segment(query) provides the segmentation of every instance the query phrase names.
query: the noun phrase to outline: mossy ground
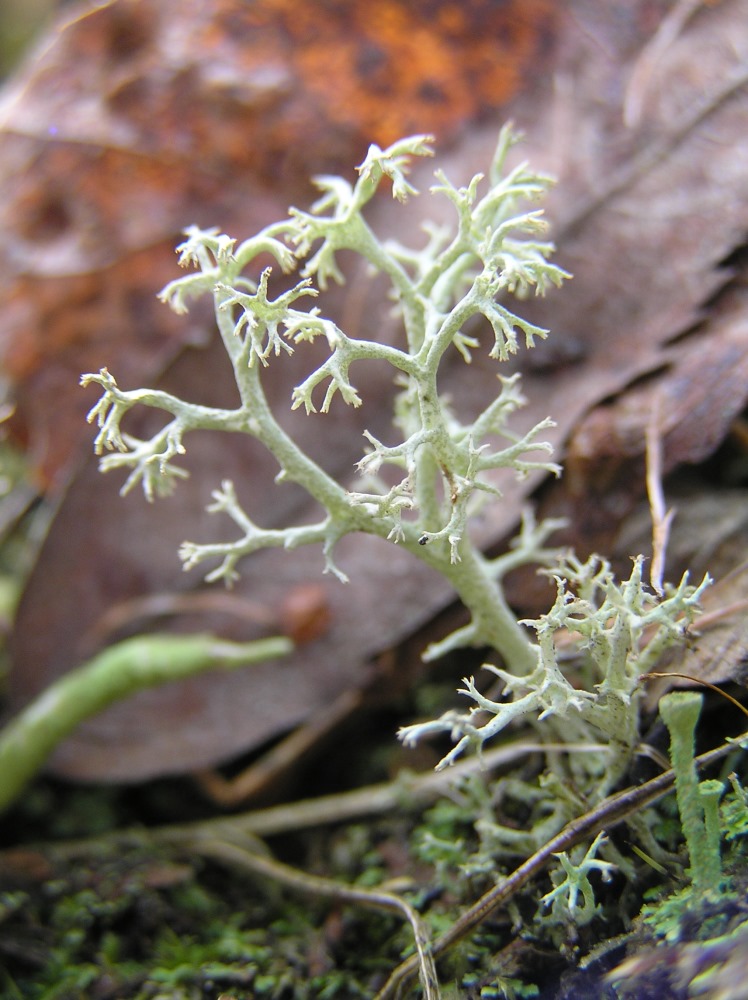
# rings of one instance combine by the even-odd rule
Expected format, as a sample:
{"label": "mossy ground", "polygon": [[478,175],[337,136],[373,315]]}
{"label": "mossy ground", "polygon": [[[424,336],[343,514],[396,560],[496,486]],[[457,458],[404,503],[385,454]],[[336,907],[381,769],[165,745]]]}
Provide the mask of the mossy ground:
{"label": "mossy ground", "polygon": [[[313,1000],[371,998],[413,943],[410,929],[400,918],[308,896],[166,843],[150,833],[163,825],[205,820],[219,814],[189,779],[167,780],[127,789],[75,786],[39,778],[0,824],[0,997],[17,1000]],[[600,913],[587,927],[552,925],[546,913],[538,920],[539,900],[551,888],[547,873],[533,881],[508,908],[495,914],[438,965],[443,1000],[539,997],[548,1000],[685,1000],[696,995],[733,1000],[746,996],[747,967],[744,840],[748,821],[741,810],[729,822],[734,896],[690,902],[671,941],[634,922],[648,891],[655,901],[684,886],[683,866],[673,862],[662,875],[633,853],[631,833],[624,825],[610,833],[615,846],[636,868],[633,883],[618,875],[607,885],[593,877]],[[302,870],[363,887],[386,885],[408,896],[435,937],[451,925],[463,910],[525,855],[488,863],[476,825],[479,809],[491,800],[493,781],[535,779],[543,760],[522,760],[512,773],[479,776],[474,792],[417,810],[404,804],[396,813],[286,834],[269,842],[274,855]],[[393,735],[402,717],[390,708],[342,737],[316,759],[299,763],[296,789],[284,789],[286,796],[325,794],[384,780],[403,762]],[[474,663],[447,661],[431,668],[425,685],[423,668],[411,665],[412,685],[398,713],[433,716],[455,701],[455,679],[480,665],[478,651]],[[711,694],[698,729],[703,750],[744,729],[744,719]],[[654,831],[667,850],[679,849],[680,833],[672,795],[658,806]],[[13,537],[0,548],[0,571],[7,582],[22,577],[28,559]],[[536,821],[531,804],[503,803],[501,821],[526,831]],[[629,955],[635,963],[616,988],[604,981],[605,974]],[[416,661],[423,637],[398,655]],[[626,778],[634,785],[650,775],[642,771]],[[745,761],[738,756],[729,766],[745,769]],[[12,598],[0,610],[10,620]],[[120,831],[137,831],[123,842]]]}
{"label": "mossy ground", "polygon": [[[307,896],[160,841],[147,832],[166,822],[189,822],[212,814],[188,780],[160,782],[134,790],[78,789],[41,779],[6,820],[0,864],[0,996],[15,1000],[309,1000],[371,998],[413,943],[409,928],[399,918]],[[538,916],[538,898],[550,888],[547,876],[535,880],[507,911],[497,913],[438,966],[443,1000],[538,997],[556,1000],[657,997],[661,1000],[687,1000],[690,980],[709,970],[708,951],[720,942],[719,964],[736,979],[736,957],[723,940],[739,936],[748,921],[743,890],[729,900],[705,902],[701,915],[684,916],[681,940],[666,943],[631,922],[646,890],[663,883],[683,886],[683,874],[674,867],[668,879],[641,863],[636,885],[628,887],[620,876],[607,886],[596,882],[601,911],[587,928],[553,926]],[[421,912],[434,936],[450,925],[465,906],[490,885],[496,874],[478,871],[468,877],[443,854],[423,847],[429,837],[455,848],[455,862],[481,850],[471,821],[444,799],[428,809],[286,835],[271,842],[274,854],[301,869],[358,886],[389,885],[406,894]],[[604,982],[603,975],[625,958],[627,950],[641,961],[617,988]],[[672,802],[662,806],[661,835],[672,833]],[[683,951],[708,926],[707,942],[696,955]],[[625,827],[612,834],[617,846],[631,858]],[[745,878],[739,837],[733,863],[738,881]],[[142,831],[125,842],[114,834],[125,827]],[[592,952],[598,956],[581,969],[579,961]]]}

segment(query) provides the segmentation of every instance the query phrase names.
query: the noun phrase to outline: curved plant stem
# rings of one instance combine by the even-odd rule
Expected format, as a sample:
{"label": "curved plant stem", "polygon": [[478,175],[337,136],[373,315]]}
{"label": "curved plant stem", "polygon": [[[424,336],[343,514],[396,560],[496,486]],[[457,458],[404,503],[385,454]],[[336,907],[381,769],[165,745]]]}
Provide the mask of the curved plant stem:
{"label": "curved plant stem", "polygon": [[330,898],[342,903],[348,903],[396,914],[406,919],[412,928],[416,949],[414,957],[425,1000],[438,1000],[440,993],[427,933],[415,909],[403,898],[395,894],[381,890],[347,886],[330,879],[308,874],[259,853],[250,848],[218,839],[198,840],[191,845],[197,853],[235,867],[240,867],[305,894]]}
{"label": "curved plant stem", "polygon": [[18,714],[0,733],[0,812],[11,804],[58,744],[86,719],[118,700],[143,689],[214,669],[236,668],[289,654],[293,648],[291,640],[284,637],[275,637],[243,643],[228,642],[207,634],[177,636],[155,634],[128,639],[109,647],[86,663],[61,677]]}

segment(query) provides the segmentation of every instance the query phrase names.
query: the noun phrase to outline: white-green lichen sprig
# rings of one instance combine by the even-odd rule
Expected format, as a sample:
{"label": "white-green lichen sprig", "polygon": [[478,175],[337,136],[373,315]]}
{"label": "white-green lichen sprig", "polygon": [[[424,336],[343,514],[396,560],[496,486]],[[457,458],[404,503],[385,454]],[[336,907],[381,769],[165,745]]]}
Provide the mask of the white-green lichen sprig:
{"label": "white-green lichen sprig", "polygon": [[[208,545],[186,541],[179,550],[185,569],[211,563],[208,579],[234,580],[243,558],[262,548],[320,544],[327,570],[347,579],[333,559],[335,545],[344,535],[362,531],[399,543],[447,578],[469,611],[469,623],[427,650],[430,658],[461,646],[487,646],[499,653],[504,666],[491,668],[503,684],[503,701],[483,694],[469,678],[463,692],[475,702],[474,711],[407,728],[400,734],[408,744],[434,731],[450,731],[457,743],[441,764],[450,763],[470,745],[480,746],[516,719],[546,719],[568,739],[609,741],[612,751],[598,788],[602,796],[624,771],[638,736],[636,680],[672,642],[680,641],[701,590],[683,582],[660,599],[644,588],[638,559],[628,581],[617,585],[607,564],[594,559],[582,564],[570,557],[555,569],[557,596],[553,609],[536,621],[518,623],[508,604],[501,580],[508,569],[531,561],[548,567],[558,560],[545,543],[552,526],[525,521],[518,546],[497,560],[484,557],[467,531],[473,512],[499,494],[491,474],[506,469],[521,477],[538,470],[559,473],[542,438],[548,419],[519,436],[511,430],[511,418],[523,401],[519,375],[497,375],[497,393],[470,422],[462,424],[439,389],[444,360],[455,352],[467,362],[481,345],[473,320],[482,316],[491,327],[489,353],[499,364],[548,333],[510,311],[503,298],[544,292],[569,276],[548,260],[553,245],[539,238],[545,227],[541,212],[526,205],[546,192],[550,179],[521,165],[507,172],[504,161],[517,136],[503,129],[483,194],[481,174],[459,189],[440,171],[431,193],[451,203],[452,225],[426,226],[426,243],[416,248],[378,237],[365,215],[384,180],[400,202],[418,193],[406,176],[414,157],[432,156],[431,140],[423,135],[405,139],[384,150],[372,145],[354,183],[338,177],[319,178],[322,196],[308,212],[292,209],[288,218],[241,243],[216,231],[191,228],[179,249],[181,265],[196,270],[168,284],[160,296],[181,314],[197,296],[212,295],[217,326],[233,369],[241,403],[232,410],[200,406],[159,390],[122,391],[106,368],[81,380],[100,384],[104,395],[88,416],[100,425],[95,445],[103,469],[129,469],[123,492],[140,482],[149,500],[170,491],[186,472],[174,462],[185,450],[184,437],[196,428],[250,434],[269,450],[279,464],[278,479],[299,483],[324,511],[317,523],[266,528],[249,518],[229,480],[214,492],[211,512],[227,514],[241,532],[236,540]],[[329,411],[336,396],[356,408],[362,401],[349,373],[354,362],[388,362],[397,388],[392,424],[399,439],[388,445],[366,432],[367,451],[358,464],[363,488],[349,491],[306,454],[286,432],[271,407],[264,386],[266,370],[309,341],[326,342],[328,357],[293,390],[290,405],[311,414]],[[337,257],[343,251],[357,255],[388,281],[392,302],[403,323],[400,346],[353,336],[308,302],[330,283],[345,280]],[[131,408],[144,405],[167,413],[170,421],[148,441],[122,431],[121,422]],[[576,639],[584,684],[573,687],[561,668],[555,639],[562,630]],[[300,280],[276,288],[267,255],[285,274],[300,268]]]}
{"label": "white-green lichen sprig", "polygon": [[[537,632],[540,655],[536,669],[523,677],[489,664],[485,666],[503,682],[501,702],[478,691],[474,678],[464,678],[461,692],[476,704],[467,714],[450,711],[437,720],[405,727],[399,732],[403,742],[411,746],[423,737],[448,732],[456,744],[438,765],[440,769],[454,762],[469,746],[479,748],[511,723],[523,719],[548,720],[560,725],[565,739],[594,741],[603,738],[611,748],[602,777],[596,783],[596,795],[602,798],[626,771],[639,737],[639,677],[651,670],[668,648],[681,643],[698,607],[699,598],[710,581],[707,576],[697,588],[689,584],[687,574],[676,587],[668,587],[661,599],[648,589],[642,578],[643,557],[636,557],[629,580],[617,582],[609,564],[596,555],[583,562],[568,555],[553,573],[557,588],[556,602],[547,614],[524,623]],[[575,649],[583,659],[575,666],[584,686],[573,685],[561,669],[557,640],[561,633],[575,640]]]}
{"label": "white-green lichen sprig", "polygon": [[[413,157],[432,155],[429,137],[415,136],[382,150],[372,145],[354,184],[340,178],[319,178],[322,197],[308,213],[293,209],[289,220],[272,225],[242,244],[213,230],[189,229],[178,263],[197,270],[168,284],[160,296],[181,314],[198,295],[212,295],[218,329],[233,367],[241,404],[233,410],[198,406],[162,391],[122,391],[107,369],[82,377],[83,384],[98,383],[105,392],[88,417],[100,426],[95,445],[103,470],[129,469],[123,492],[140,482],[149,500],[169,492],[186,472],[174,462],[184,451],[187,432],[199,428],[249,434],[262,443],[279,463],[279,479],[300,483],[325,511],[318,523],[267,529],[255,523],[240,506],[233,484],[224,481],[210,510],[226,513],[243,532],[237,540],[211,546],[186,541],[179,552],[186,568],[214,562],[208,578],[233,580],[242,558],[263,547],[321,544],[327,569],[346,579],[332,558],[336,542],[347,533],[362,531],[397,541],[447,577],[472,614],[469,627],[458,632],[460,641],[494,646],[516,671],[527,673],[537,666],[538,648],[509,610],[495,566],[470,542],[466,525],[477,504],[497,494],[487,473],[505,468],[522,477],[535,469],[559,473],[541,436],[550,421],[544,421],[524,435],[513,434],[507,424],[522,400],[518,376],[498,378],[497,394],[469,425],[458,422],[439,390],[438,371],[453,347],[468,361],[479,340],[463,328],[478,315],[487,318],[494,333],[490,354],[500,362],[520,349],[519,333],[528,347],[547,333],[510,312],[496,297],[560,284],[567,274],[547,260],[553,246],[536,238],[545,225],[538,211],[527,211],[523,204],[544,194],[550,180],[522,166],[504,174],[504,159],[516,138],[509,128],[502,130],[486,193],[479,198],[480,175],[465,188],[454,188],[441,173],[433,194],[448,198],[454,209],[453,226],[428,229],[426,246],[412,251],[377,236],[363,215],[381,183],[388,179],[396,199],[404,200],[417,192],[406,176]],[[327,413],[336,395],[355,407],[362,400],[349,375],[352,362],[373,360],[389,362],[399,389],[392,423],[403,439],[387,447],[368,433],[369,449],[359,465],[370,485],[383,465],[402,469],[400,484],[366,492],[346,490],[299,448],[274,415],[264,389],[264,371],[309,340],[326,340],[329,357],[294,390],[291,405],[314,413],[318,387],[325,389],[319,410]],[[336,256],[342,250],[356,253],[387,278],[404,326],[402,347],[350,336],[317,308],[298,308],[330,281],[344,280]],[[121,422],[129,410],[143,404],[169,414],[167,426],[147,441],[122,431]],[[301,267],[301,281],[274,294],[272,271],[266,267],[256,279],[245,273],[257,257],[270,254],[284,273]],[[543,556],[542,544],[538,553],[523,550],[528,561]]]}
{"label": "white-green lichen sprig", "polygon": [[[471,499],[475,493],[496,491],[482,473],[508,467],[523,475],[535,469],[559,472],[553,462],[525,458],[527,452],[551,450],[539,437],[551,421],[543,421],[518,440],[507,433],[506,419],[523,401],[515,380],[502,380],[498,396],[468,427],[459,426],[438,390],[437,377],[445,354],[455,346],[468,361],[477,341],[464,333],[463,326],[480,314],[490,321],[495,338],[490,355],[502,361],[518,351],[517,329],[523,331],[528,348],[547,332],[519,318],[495,300],[505,289],[544,291],[549,284],[560,284],[566,273],[546,260],[552,244],[518,239],[516,234],[534,234],[545,225],[537,212],[515,214],[519,200],[541,195],[549,180],[519,167],[478,199],[479,174],[466,189],[455,189],[442,174],[432,193],[448,196],[458,216],[449,240],[445,228],[417,254],[391,241],[381,243],[361,214],[381,177],[391,176],[396,198],[416,193],[402,175],[405,156],[431,152],[422,136],[393,145],[385,154],[373,146],[359,170],[359,181],[354,187],[338,179],[323,178],[324,197],[307,213],[292,211],[295,227],[289,235],[301,253],[308,254],[319,239],[323,244],[307,262],[302,274],[316,277],[321,287],[342,277],[334,256],[341,250],[353,250],[389,278],[393,297],[402,316],[407,353],[367,341],[351,341],[336,328],[331,331],[318,324],[290,330],[291,336],[309,338],[324,332],[332,351],[331,358],[294,391],[294,405],[314,411],[313,393],[321,383],[328,383],[321,410],[326,411],[337,390],[356,406],[359,398],[347,378],[351,361],[364,357],[387,359],[399,373],[400,395],[396,405],[397,424],[404,441],[388,447],[368,433],[371,450],[358,465],[361,472],[372,475],[388,464],[404,470],[404,478],[385,492],[376,494],[353,492],[349,499],[390,522],[389,537],[403,541],[402,511],[420,511],[419,543],[447,542],[452,560],[458,561]],[[502,132],[494,168],[497,172],[513,139],[509,129]],[[497,450],[486,441],[499,435],[512,443]]]}
{"label": "white-green lichen sprig", "polygon": [[[561,864],[552,876],[554,887],[540,899],[542,910],[551,909],[550,918],[561,925],[565,925],[571,922],[578,927],[586,926],[602,911],[595,901],[594,890],[589,880],[589,874],[595,870],[601,875],[604,882],[609,881],[617,866],[611,862],[600,860],[596,857],[598,849],[606,842],[606,834],[601,831],[586,850],[577,864],[565,851],[555,855]],[[540,920],[547,920],[549,915],[543,914]]]}
{"label": "white-green lichen sprig", "polygon": [[[507,469],[520,477],[537,470],[559,473],[541,436],[551,421],[542,421],[522,436],[511,431],[511,418],[523,400],[519,375],[497,375],[497,393],[469,423],[461,423],[439,389],[444,359],[455,352],[468,362],[481,341],[471,322],[482,315],[491,328],[489,354],[499,363],[548,333],[511,312],[502,299],[559,285],[568,275],[548,260],[553,245],[538,238],[546,226],[539,211],[526,205],[546,193],[550,180],[522,165],[506,172],[504,161],[517,136],[507,127],[501,133],[484,194],[481,174],[459,189],[439,171],[432,194],[450,201],[453,223],[426,227],[426,243],[417,249],[378,236],[365,217],[370,202],[385,179],[400,202],[418,193],[406,176],[413,158],[432,155],[430,138],[416,135],[382,150],[372,145],[354,183],[338,177],[319,178],[322,196],[309,212],[292,209],[289,217],[239,244],[228,236],[192,228],[179,249],[181,265],[196,270],[168,284],[160,296],[179,313],[196,297],[211,294],[219,333],[233,368],[241,404],[233,410],[198,406],[161,391],[122,391],[106,369],[82,379],[100,384],[105,393],[88,416],[100,425],[95,445],[103,469],[128,468],[124,492],[140,481],[149,500],[169,491],[186,473],[175,463],[189,431],[197,428],[250,434],[269,450],[281,468],[277,478],[300,484],[324,511],[317,523],[265,528],[245,513],[229,480],[213,493],[212,512],[226,514],[241,531],[237,540],[208,545],[185,541],[179,552],[186,570],[210,562],[209,579],[235,580],[242,559],[261,548],[320,544],[327,570],[347,579],[333,559],[335,544],[346,534],[363,531],[401,544],[448,579],[471,614],[467,624],[426,651],[430,658],[461,646],[487,646],[497,651],[504,666],[491,668],[504,685],[503,701],[482,694],[470,678],[463,691],[477,706],[469,715],[454,712],[438,721],[406,728],[401,735],[409,744],[434,731],[450,731],[457,744],[441,764],[451,763],[469,745],[480,746],[515,720],[541,718],[561,727],[564,739],[607,739],[614,750],[599,787],[603,795],[626,767],[637,735],[636,676],[652,665],[667,645],[680,640],[700,591],[685,582],[660,600],[643,587],[639,559],[628,582],[618,586],[605,562],[568,559],[556,568],[557,597],[551,612],[532,622],[518,623],[508,604],[501,580],[508,569],[531,561],[548,567],[558,560],[545,543],[552,526],[525,521],[518,546],[498,559],[487,559],[472,542],[467,526],[475,510],[499,495],[491,473]],[[363,488],[349,491],[306,454],[284,430],[264,393],[266,370],[309,341],[326,342],[328,357],[292,391],[291,407],[327,413],[337,395],[354,408],[362,399],[349,374],[353,362],[388,362],[397,387],[392,427],[401,438],[388,445],[366,432],[367,451],[358,464]],[[337,254],[355,253],[389,282],[391,298],[403,324],[400,346],[351,336],[309,302],[331,281],[344,281]],[[127,411],[142,404],[169,414],[167,425],[149,440],[140,440],[120,429]],[[561,668],[555,638],[561,630],[573,635],[587,665],[587,685],[573,687]],[[285,273],[300,269],[300,280],[275,292],[272,269],[254,264],[271,256]]]}

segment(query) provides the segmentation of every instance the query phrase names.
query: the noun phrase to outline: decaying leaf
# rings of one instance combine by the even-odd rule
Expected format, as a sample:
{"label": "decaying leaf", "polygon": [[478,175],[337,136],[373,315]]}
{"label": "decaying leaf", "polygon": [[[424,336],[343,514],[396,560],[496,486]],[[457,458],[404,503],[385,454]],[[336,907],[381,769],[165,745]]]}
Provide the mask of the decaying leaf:
{"label": "decaying leaf", "polygon": [[[154,295],[174,271],[173,246],[185,224],[216,225],[243,236],[306,199],[309,172],[350,170],[370,140],[384,142],[401,132],[435,130],[448,156],[447,173],[459,183],[487,164],[501,122],[512,115],[529,136],[523,155],[560,176],[552,208],[559,262],[576,276],[563,291],[531,305],[530,319],[552,329],[561,354],[527,370],[520,430],[550,414],[558,421],[552,437],[560,449],[586,412],[643,377],[661,372],[681,407],[677,379],[700,368],[737,374],[725,408],[720,378],[706,378],[694,405],[684,404],[671,430],[689,443],[675,447],[673,462],[689,461],[714,447],[744,400],[737,357],[745,354],[745,304],[723,264],[748,230],[748,93],[745,86],[748,27],[738,0],[694,12],[645,76],[636,67],[669,5],[646,0],[624,4],[574,0],[561,12],[549,2],[385,3],[372,20],[364,3],[327,3],[322,24],[309,5],[283,0],[203,4],[115,0],[62,29],[8,91],[0,108],[0,187],[6,231],[0,347],[17,395],[17,421],[46,483],[71,479],[22,601],[13,641],[13,694],[19,705],[90,653],[92,638],[112,606],[136,597],[193,590],[196,580],[179,572],[176,551],[184,537],[210,541],[231,528],[203,512],[213,487],[233,475],[248,511],[270,525],[305,513],[304,499],[290,487],[264,493],[276,469],[251,443],[196,436],[189,450],[190,484],[151,508],[137,495],[118,499],[119,482],[99,475],[91,458],[70,477],[87,430],[81,417],[93,398],[74,387],[78,374],[107,363],[125,388],[155,381],[191,399],[212,403],[226,390],[227,365],[209,341],[211,323],[197,311],[176,324]],[[450,600],[444,584],[403,552],[371,538],[347,538],[338,556],[352,583],[320,580],[321,555],[311,550],[261,553],[246,561],[237,594],[267,607],[281,606],[289,591],[312,582],[323,588],[330,627],[286,662],[154,690],[113,708],[69,739],[52,760],[54,771],[78,778],[128,780],[212,764],[274,736],[370,677],[372,656],[410,633]],[[330,470],[346,479],[361,451],[361,431],[386,432],[386,384],[376,372],[360,382],[366,405],[358,412],[289,420],[288,427]],[[371,324],[392,337],[375,285],[359,276],[323,304],[356,334]],[[559,495],[558,505],[618,524],[618,514],[591,487],[597,444]],[[456,408],[470,408],[495,392],[496,365],[484,355],[448,373]],[[506,500],[478,526],[487,545],[500,541],[517,521],[521,501],[539,481],[501,483]],[[260,627],[238,616],[213,613],[171,617],[172,628],[211,629],[245,639]],[[272,398],[283,406],[307,361],[301,349],[275,376]],[[634,127],[623,124],[630,81],[638,86]],[[372,221],[383,233],[392,220],[392,205],[382,204]],[[627,504],[643,494],[642,480],[627,476]],[[431,207],[423,195],[409,217],[413,226]]]}
{"label": "decaying leaf", "polygon": [[748,564],[744,563],[714,584],[707,601],[705,597],[703,615],[696,624],[694,641],[683,652],[682,662],[678,669],[694,678],[714,684],[733,682],[745,684],[746,676],[746,656],[748,652]]}
{"label": "decaying leaf", "polygon": [[289,204],[311,197],[310,176],[353,167],[373,141],[385,144],[413,131],[436,131],[447,141],[471,122],[493,113],[518,90],[528,66],[547,55],[553,36],[553,4],[546,0],[510,4],[473,0],[458,6],[439,0],[387,3],[372,17],[367,4],[330,0],[321,13],[299,0],[226,0],[208,5],[177,0],[114,0],[74,7],[0,98],[0,219],[6,237],[0,250],[0,289],[4,305],[0,336],[3,366],[15,386],[17,433],[25,436],[35,466],[45,485],[61,485],[85,438],[86,399],[76,388],[76,374],[108,364],[125,380],[153,379],[184,345],[204,336],[200,320],[178,321],[156,302],[155,292],[173,276],[174,248],[185,225],[218,226],[242,236],[284,216]]}

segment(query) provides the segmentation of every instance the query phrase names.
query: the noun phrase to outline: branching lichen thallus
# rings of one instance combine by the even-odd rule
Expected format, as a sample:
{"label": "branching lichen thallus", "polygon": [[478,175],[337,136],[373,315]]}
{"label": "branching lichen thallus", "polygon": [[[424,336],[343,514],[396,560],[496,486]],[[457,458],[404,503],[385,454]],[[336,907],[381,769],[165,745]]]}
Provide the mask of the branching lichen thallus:
{"label": "branching lichen thallus", "polygon": [[[272,453],[280,468],[278,479],[300,484],[325,512],[318,522],[266,529],[247,516],[229,480],[214,492],[211,511],[228,514],[240,531],[239,539],[219,544],[184,543],[179,553],[185,568],[214,563],[206,579],[233,581],[241,559],[262,548],[320,544],[327,571],[346,581],[333,556],[336,543],[347,534],[365,531],[404,547],[448,579],[469,612],[469,623],[425,651],[428,659],[464,645],[494,649],[505,666],[492,668],[505,685],[500,702],[482,696],[471,678],[463,690],[476,704],[468,714],[451,712],[438,721],[407,727],[400,735],[409,744],[434,731],[451,731],[457,744],[439,766],[452,762],[469,744],[479,746],[515,719],[547,719],[546,732],[609,743],[610,754],[587,755],[583,770],[594,799],[602,798],[623,772],[637,739],[636,678],[669,644],[681,637],[698,593],[685,582],[658,600],[643,584],[641,559],[636,561],[630,579],[618,586],[605,561],[567,559],[555,567],[558,595],[553,609],[536,622],[519,623],[509,606],[501,582],[507,571],[525,561],[548,565],[553,556],[545,544],[554,525],[526,519],[512,550],[497,558],[486,558],[470,537],[468,522],[476,508],[499,497],[490,474],[506,468],[521,476],[538,469],[558,473],[542,434],[552,423],[546,419],[523,435],[513,434],[507,424],[523,401],[519,375],[498,376],[497,393],[471,423],[461,423],[438,388],[444,359],[455,350],[468,362],[481,343],[466,327],[478,315],[488,320],[489,354],[499,364],[548,333],[518,316],[503,303],[507,295],[541,294],[569,276],[548,260],[553,246],[541,237],[546,227],[541,211],[526,206],[542,197],[551,181],[522,164],[506,170],[506,158],[517,137],[504,127],[481,195],[482,175],[458,189],[439,170],[431,193],[452,203],[452,225],[427,226],[420,250],[377,236],[365,218],[366,208],[385,179],[401,203],[417,192],[406,177],[413,157],[432,156],[431,140],[423,135],[405,139],[384,150],[372,145],[353,184],[337,176],[316,179],[322,195],[309,212],[292,209],[289,218],[240,243],[214,230],[188,229],[178,263],[197,270],[166,285],[160,297],[180,314],[198,296],[212,296],[218,329],[231,363],[241,403],[231,410],[196,405],[159,390],[122,391],[108,370],[83,376],[82,384],[99,383],[104,393],[88,417],[100,426],[95,445],[103,470],[128,469],[124,493],[140,482],[148,498],[168,493],[185,473],[175,462],[184,451],[186,433],[197,428],[250,434]],[[400,442],[387,446],[367,431],[366,452],[358,464],[362,491],[354,493],[329,475],[298,446],[275,417],[262,384],[268,369],[311,340],[328,344],[326,360],[293,391],[292,406],[314,413],[317,394],[324,414],[337,393],[352,407],[362,402],[348,374],[352,362],[375,360],[392,366],[397,388],[392,422]],[[401,347],[351,336],[316,308],[299,308],[331,282],[344,281],[336,256],[350,250],[386,279],[403,328]],[[553,638],[562,628],[576,636],[589,664],[587,690],[571,686],[559,666]],[[150,406],[170,415],[166,426],[147,441],[121,430],[122,417],[134,406]],[[258,256],[270,254],[284,273],[301,268],[298,284],[272,298],[269,266],[255,280],[246,273]],[[380,470],[395,469],[395,485],[386,485]]]}

